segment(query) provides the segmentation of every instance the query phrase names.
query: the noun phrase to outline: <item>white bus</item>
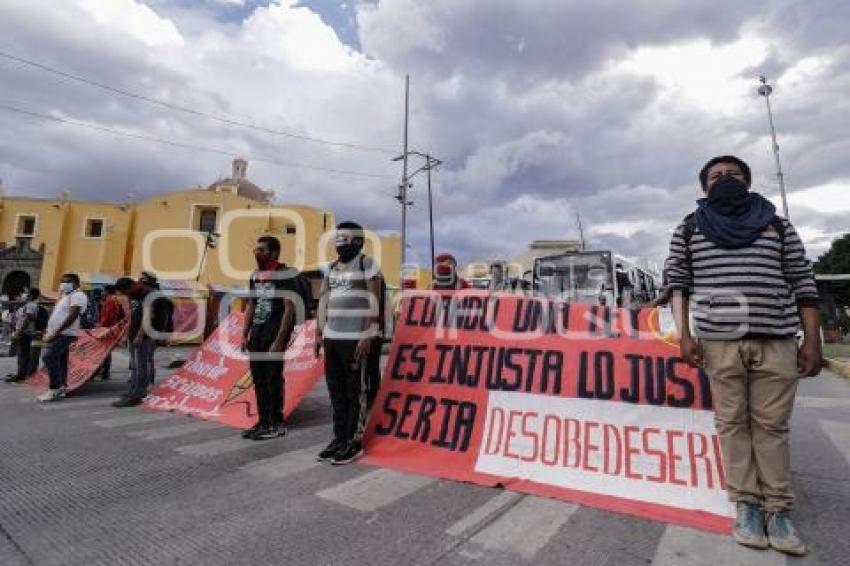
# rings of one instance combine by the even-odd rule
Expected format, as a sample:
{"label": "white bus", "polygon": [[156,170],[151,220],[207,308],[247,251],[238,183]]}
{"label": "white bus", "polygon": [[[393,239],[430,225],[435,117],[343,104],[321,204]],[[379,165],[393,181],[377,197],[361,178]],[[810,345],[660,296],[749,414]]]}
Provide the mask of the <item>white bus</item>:
{"label": "white bus", "polygon": [[524,288],[530,288],[535,294],[575,302],[582,302],[612,306],[639,306],[652,301],[660,290],[659,279],[657,275],[608,250],[573,252],[536,258],[532,272],[526,274]]}

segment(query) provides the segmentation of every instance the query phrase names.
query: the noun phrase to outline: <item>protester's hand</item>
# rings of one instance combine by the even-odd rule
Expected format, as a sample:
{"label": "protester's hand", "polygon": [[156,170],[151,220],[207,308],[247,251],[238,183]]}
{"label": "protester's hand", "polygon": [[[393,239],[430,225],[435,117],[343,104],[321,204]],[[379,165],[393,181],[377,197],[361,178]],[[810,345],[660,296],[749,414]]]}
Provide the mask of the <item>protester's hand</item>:
{"label": "protester's hand", "polygon": [[804,377],[815,377],[820,371],[823,363],[821,346],[818,340],[804,340],[798,351],[797,358],[797,365],[798,373]]}
{"label": "protester's hand", "polygon": [[141,345],[143,341],[143,337],[142,336],[138,336],[134,338],[132,342],[133,346],[137,347],[141,346]]}
{"label": "protester's hand", "polygon": [[317,330],[315,339],[314,348],[314,356],[318,358],[320,354],[323,346],[323,339],[321,331]]}
{"label": "protester's hand", "polygon": [[372,338],[361,338],[358,342],[354,354],[354,360],[358,363],[363,363],[366,359],[370,351],[372,344]]}
{"label": "protester's hand", "polygon": [[248,340],[249,340],[247,336],[243,336],[240,343],[240,351],[245,353],[248,349]]}
{"label": "protester's hand", "polygon": [[286,348],[286,344],[285,340],[281,339],[276,339],[271,345],[268,352],[274,352],[278,353],[280,352],[284,352]]}
{"label": "protester's hand", "polygon": [[682,359],[691,367],[703,367],[704,361],[701,344],[691,336],[683,336],[680,342],[680,351]]}
{"label": "protester's hand", "polygon": [[51,342],[55,339],[55,335],[48,333],[47,333],[42,337],[42,342],[46,344]]}

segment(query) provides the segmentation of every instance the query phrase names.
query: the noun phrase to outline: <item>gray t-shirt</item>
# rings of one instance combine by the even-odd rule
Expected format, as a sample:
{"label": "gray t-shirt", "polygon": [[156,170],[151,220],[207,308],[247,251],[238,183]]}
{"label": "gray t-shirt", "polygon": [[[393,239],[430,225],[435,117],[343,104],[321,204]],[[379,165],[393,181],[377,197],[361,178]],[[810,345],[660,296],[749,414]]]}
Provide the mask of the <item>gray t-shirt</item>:
{"label": "gray t-shirt", "polygon": [[324,334],[327,338],[345,340],[358,340],[365,336],[373,336],[377,334],[377,324],[372,328],[366,328],[366,318],[379,316],[379,297],[370,298],[367,285],[368,281],[380,276],[379,268],[371,258],[360,254],[348,262],[337,261],[331,266],[327,278],[327,288],[328,294],[327,317]]}
{"label": "gray t-shirt", "polygon": [[[35,324],[38,313],[38,304],[34,301],[28,301],[19,308],[16,313],[16,331],[26,334],[31,335],[35,333]],[[24,319],[27,318],[26,324],[24,324]]]}

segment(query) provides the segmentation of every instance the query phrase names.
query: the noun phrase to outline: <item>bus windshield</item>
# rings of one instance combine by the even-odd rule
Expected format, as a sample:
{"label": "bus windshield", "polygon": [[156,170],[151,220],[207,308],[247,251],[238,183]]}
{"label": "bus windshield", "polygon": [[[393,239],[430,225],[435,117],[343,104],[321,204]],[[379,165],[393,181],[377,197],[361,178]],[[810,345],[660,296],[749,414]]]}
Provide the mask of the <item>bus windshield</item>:
{"label": "bus windshield", "polygon": [[544,295],[551,298],[566,298],[573,300],[595,302],[601,294],[613,289],[613,277],[611,261],[611,256],[609,252],[583,252],[535,259],[535,278],[538,283],[538,290]]}

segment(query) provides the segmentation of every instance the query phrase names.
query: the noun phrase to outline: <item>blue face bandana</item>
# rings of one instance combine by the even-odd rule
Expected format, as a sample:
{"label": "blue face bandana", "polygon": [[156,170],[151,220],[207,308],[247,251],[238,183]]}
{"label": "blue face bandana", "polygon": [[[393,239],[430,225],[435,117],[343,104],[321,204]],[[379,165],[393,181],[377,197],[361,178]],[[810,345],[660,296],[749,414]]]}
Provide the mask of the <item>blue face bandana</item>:
{"label": "blue face bandana", "polygon": [[708,196],[697,201],[698,206],[694,218],[702,234],[709,240],[722,248],[733,249],[749,246],[759,237],[775,216],[776,207],[760,194],[749,192],[746,184],[731,176],[723,176],[709,188]]}

